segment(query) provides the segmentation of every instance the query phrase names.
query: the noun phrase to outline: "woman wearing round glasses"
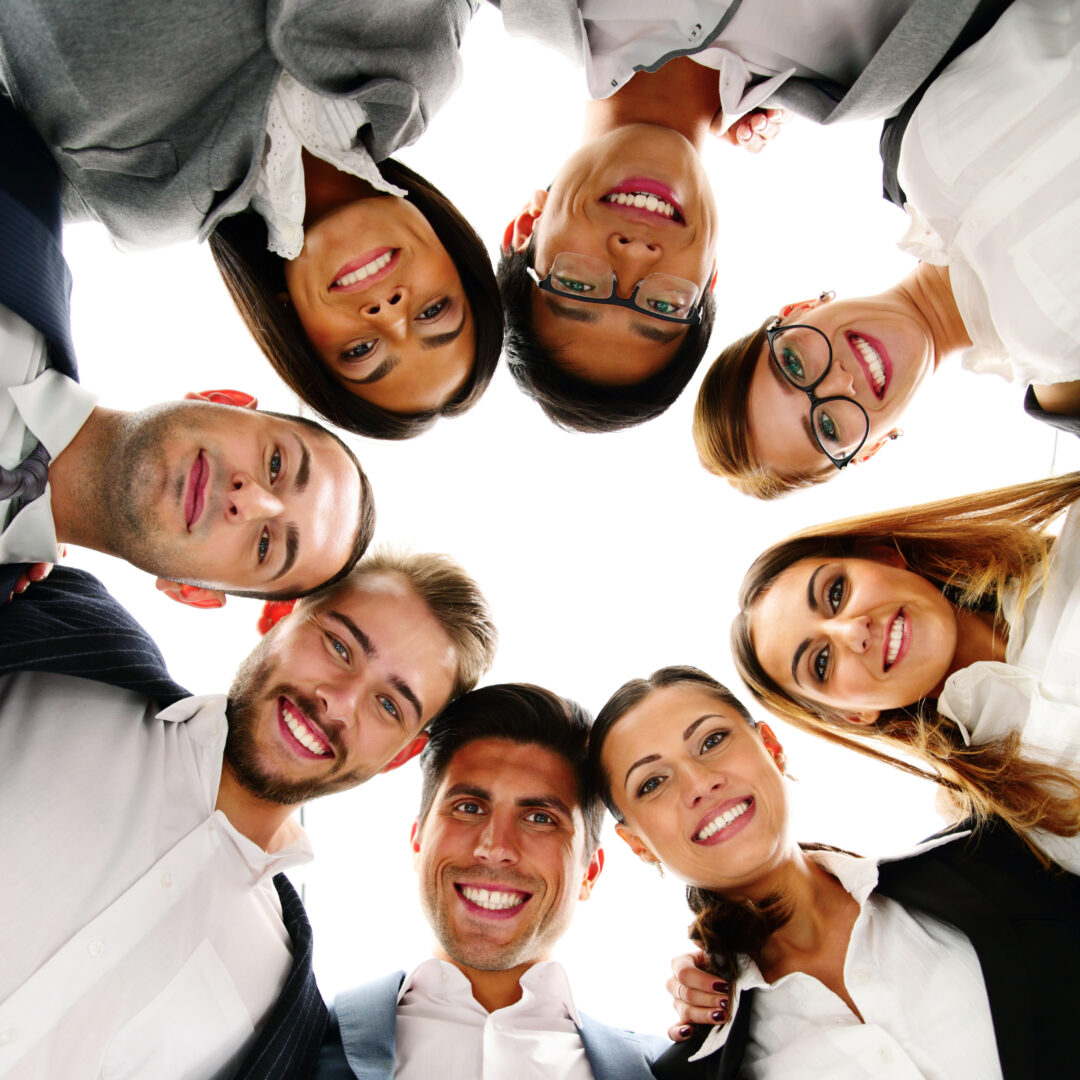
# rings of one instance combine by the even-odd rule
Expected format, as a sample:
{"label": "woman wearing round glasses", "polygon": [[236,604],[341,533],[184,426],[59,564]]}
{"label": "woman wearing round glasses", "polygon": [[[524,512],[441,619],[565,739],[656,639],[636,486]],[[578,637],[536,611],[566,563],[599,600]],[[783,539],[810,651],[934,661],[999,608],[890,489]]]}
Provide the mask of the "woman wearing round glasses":
{"label": "woman wearing round glasses", "polygon": [[1067,0],[1023,0],[1010,6],[990,32],[953,62],[933,84],[913,114],[903,138],[898,174],[912,223],[901,246],[923,260],[909,277],[882,293],[857,300],[792,304],[722,352],[703,381],[695,409],[694,436],[703,465],[743,491],[764,499],[830,479],[847,464],[869,458],[888,438],[912,395],[947,356],[962,351],[964,366],[1030,386],[1025,406],[1034,416],[1070,431],[1080,431],[1080,268],[1073,254],[1080,239],[1080,202],[1075,177],[1080,161],[1080,141],[1073,132],[1074,104],[1080,97],[1080,18]]}

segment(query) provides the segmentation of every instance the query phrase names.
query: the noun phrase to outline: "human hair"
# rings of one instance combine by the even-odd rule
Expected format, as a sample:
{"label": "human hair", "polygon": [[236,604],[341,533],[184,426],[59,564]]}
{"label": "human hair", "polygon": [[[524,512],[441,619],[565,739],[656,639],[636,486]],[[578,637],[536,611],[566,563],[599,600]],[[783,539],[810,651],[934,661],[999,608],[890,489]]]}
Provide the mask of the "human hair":
{"label": "human hair", "polygon": [[284,382],[316,412],[343,429],[379,439],[411,439],[431,426],[439,416],[456,416],[469,410],[481,397],[493,375],[501,348],[503,332],[502,308],[491,263],[483,242],[457,209],[435,186],[402,164],[390,158],[378,166],[385,180],[407,190],[405,198],[420,210],[451,257],[460,276],[473,317],[476,346],[471,374],[456,394],[437,409],[408,413],[394,412],[375,405],[349,392],[339,383],[312,346],[292,304],[281,303],[280,295],[287,292],[283,259],[267,249],[267,228],[260,214],[250,209],[222,221],[210,236],[210,248],[227,289],[254,340]]}
{"label": "human hair", "polygon": [[[686,886],[687,903],[695,917],[688,934],[704,952],[711,972],[728,980],[732,987],[744,967],[743,956],[760,960],[761,951],[769,936],[791,919],[792,907],[787,897],[777,892],[759,900],[731,899],[709,889],[697,886]],[[756,729],[757,724],[743,703],[724,685],[700,669],[690,666],[666,666],[646,677],[629,680],[616,690],[598,713],[589,740],[589,761],[594,784],[611,814],[622,824],[624,817],[612,798],[610,781],[601,764],[603,746],[612,729],[624,715],[658,690],[674,686],[686,686],[704,690],[735,711]]]}
{"label": "human hair", "polygon": [[839,471],[827,460],[815,471],[786,473],[757,459],[751,445],[748,409],[749,388],[763,349],[767,347],[766,328],[773,321],[771,316],[754,331],[725,348],[709,368],[698,391],[693,417],[693,437],[701,463],[709,472],[725,478],[739,491],[759,499],[772,499],[802,487],[814,486],[832,478]]}
{"label": "human hair", "polygon": [[564,429],[593,433],[610,432],[632,427],[658,417],[673,403],[693,376],[707,347],[715,315],[715,300],[711,292],[705,295],[700,310],[700,323],[688,325],[687,333],[677,351],[662,370],[637,383],[625,385],[603,385],[584,379],[564,369],[542,345],[532,327],[532,281],[526,270],[533,265],[534,243],[531,238],[524,251],[503,251],[498,263],[497,276],[506,321],[505,348],[509,370],[520,388],[538,403],[550,420]]}
{"label": "human hair", "polygon": [[263,591],[259,590],[226,590],[229,594],[263,600],[288,600],[309,596],[331,587],[348,576],[371,543],[375,525],[375,505],[370,483],[354,451],[336,434],[310,418],[266,410],[262,410],[265,414],[293,423],[302,425],[330,439],[339,446],[356,469],[360,485],[359,508],[358,519],[349,553],[340,569],[327,580],[299,593],[294,590]]}
{"label": "human hair", "polygon": [[[1044,528],[1080,495],[1080,472],[860,517],[807,529],[761,553],[746,573],[739,595],[740,612],[732,625],[731,642],[736,667],[754,696],[773,712],[804,730],[947,787],[960,814],[980,822],[998,816],[1025,839],[1036,828],[1067,837],[1080,833],[1080,782],[1065,769],[1024,757],[1018,732],[986,743],[966,746],[958,726],[938,712],[936,698],[927,697],[897,709],[883,710],[875,723],[853,726],[842,711],[787,692],[767,674],[759,660],[750,629],[750,614],[782,571],[804,558],[872,558],[884,547],[898,551],[907,568],[940,587],[955,606],[976,610],[990,608],[1000,620],[1000,600],[1008,584],[1018,591],[1018,612],[1034,583],[1048,574],[1053,541]],[[899,759],[896,752],[915,756],[925,768]]]}
{"label": "human hair", "polygon": [[428,727],[429,741],[420,758],[422,789],[417,819],[422,826],[433,803],[437,789],[454,755],[464,746],[477,740],[500,739],[542,748],[562,758],[572,769],[577,782],[577,794],[585,825],[586,859],[599,847],[603,810],[602,803],[589,778],[587,743],[592,720],[590,714],[577,703],[538,686],[529,684],[496,684],[472,691],[448,705]]}
{"label": "human hair", "polygon": [[307,597],[302,603],[313,605],[321,602],[331,594],[358,586],[366,576],[379,573],[391,573],[403,575],[446,633],[454,648],[457,662],[451,700],[469,691],[490,667],[494,659],[498,635],[486,600],[476,582],[448,555],[437,553],[416,553],[390,547],[380,547],[359,561],[350,573],[329,587]]}

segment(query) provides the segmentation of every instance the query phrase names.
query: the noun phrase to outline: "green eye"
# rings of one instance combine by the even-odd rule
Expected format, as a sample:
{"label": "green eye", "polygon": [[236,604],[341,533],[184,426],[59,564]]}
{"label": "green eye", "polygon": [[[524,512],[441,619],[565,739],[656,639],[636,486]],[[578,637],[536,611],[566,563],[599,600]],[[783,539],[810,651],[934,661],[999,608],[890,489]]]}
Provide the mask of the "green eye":
{"label": "green eye", "polygon": [[805,378],[805,371],[802,363],[795,352],[790,349],[782,349],[780,361],[781,366],[787,375],[796,380],[801,380]]}
{"label": "green eye", "polygon": [[831,442],[839,442],[838,430],[836,425],[831,416],[823,411],[819,413],[817,424],[821,436]]}
{"label": "green eye", "polygon": [[569,277],[559,276],[556,280],[561,288],[569,292],[574,292],[583,293],[590,292],[595,290],[595,285]]}

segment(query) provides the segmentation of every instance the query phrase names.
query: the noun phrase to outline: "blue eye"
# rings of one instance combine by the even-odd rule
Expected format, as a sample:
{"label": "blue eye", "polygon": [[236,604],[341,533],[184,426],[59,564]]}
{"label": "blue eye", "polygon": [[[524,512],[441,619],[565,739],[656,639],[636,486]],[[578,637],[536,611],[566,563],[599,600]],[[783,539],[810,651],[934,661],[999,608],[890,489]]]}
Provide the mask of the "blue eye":
{"label": "blue eye", "polygon": [[395,719],[400,719],[399,711],[393,701],[387,697],[379,695],[378,699],[379,703],[388,714]]}
{"label": "blue eye", "polygon": [[269,466],[269,475],[272,484],[277,478],[281,469],[281,455],[280,451],[276,447],[271,456]]}
{"label": "blue eye", "polygon": [[658,789],[663,782],[661,777],[655,776],[650,776],[638,787],[636,794],[638,798],[649,794]]}
{"label": "blue eye", "polygon": [[819,683],[823,683],[828,673],[829,651],[829,647],[827,646],[819,651],[813,659],[811,666],[812,673]]}
{"label": "blue eye", "polygon": [[478,803],[474,801],[463,801],[454,805],[453,809],[466,815],[475,816],[483,813],[483,807]]}
{"label": "blue eye", "polygon": [[349,656],[348,649],[342,641],[330,633],[326,633],[325,637],[331,648],[343,659],[348,660]]}
{"label": "blue eye", "polygon": [[554,818],[547,812],[537,810],[526,815],[526,820],[534,824],[543,825],[553,825],[556,823]]}
{"label": "blue eye", "polygon": [[727,737],[728,731],[719,730],[711,733],[702,740],[701,751],[704,752],[713,749],[722,744]]}

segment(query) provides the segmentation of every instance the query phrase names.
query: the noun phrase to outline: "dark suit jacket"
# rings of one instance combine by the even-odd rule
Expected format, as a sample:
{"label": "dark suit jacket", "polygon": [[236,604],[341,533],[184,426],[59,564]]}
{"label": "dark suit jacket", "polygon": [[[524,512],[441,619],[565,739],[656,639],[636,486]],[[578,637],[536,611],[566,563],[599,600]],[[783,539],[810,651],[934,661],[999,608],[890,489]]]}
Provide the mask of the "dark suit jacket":
{"label": "dark suit jacket", "polygon": [[[975,834],[906,858],[880,864],[877,892],[958,928],[968,937],[978,956],[990,1005],[1000,1063],[1005,1080],[1074,1075],[1076,1067],[1075,1024],[1080,1005],[1080,878],[1055,868],[1047,871],[1008,827],[994,821]],[[686,1059],[699,1048],[708,1032],[698,1032],[690,1042],[670,1048],[654,1066],[654,1074],[663,1080],[692,1077],[732,1080],[738,1075],[750,1027],[750,1013],[754,990],[744,994],[725,1047],[702,1061],[690,1063]]]}

